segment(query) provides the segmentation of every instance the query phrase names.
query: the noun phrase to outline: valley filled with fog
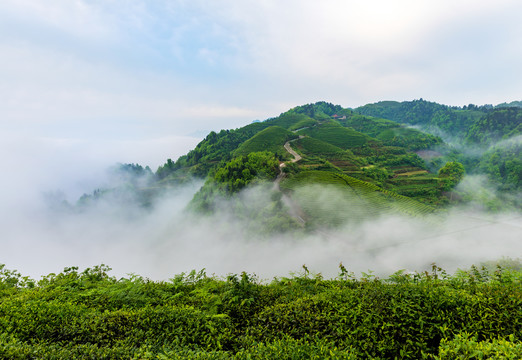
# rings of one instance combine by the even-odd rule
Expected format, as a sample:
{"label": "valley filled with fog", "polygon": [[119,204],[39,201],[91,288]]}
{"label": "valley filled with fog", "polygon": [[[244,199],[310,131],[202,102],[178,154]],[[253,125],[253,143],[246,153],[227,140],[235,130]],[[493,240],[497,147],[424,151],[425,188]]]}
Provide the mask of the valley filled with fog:
{"label": "valley filled with fog", "polygon": [[[247,271],[266,279],[299,271],[304,263],[312,272],[331,277],[337,275],[339,262],[357,274],[370,270],[382,276],[403,269],[420,272],[435,263],[450,272],[486,261],[494,261],[506,257],[516,257],[522,253],[522,218],[519,212],[503,212],[492,214],[471,205],[451,208],[446,212],[420,219],[397,215],[370,218],[365,221],[309,231],[302,230],[265,234],[257,227],[230,211],[225,199],[215,214],[198,215],[185,209],[204,181],[197,179],[164,192],[155,199],[152,206],[145,208],[131,202],[112,202],[108,199],[74,211],[63,203],[74,206],[82,193],[101,187],[111,187],[111,178],[107,170],[111,164],[98,162],[85,157],[71,145],[55,149],[35,146],[23,153],[19,144],[9,149],[4,141],[3,150],[13,154],[9,173],[3,174],[1,234],[3,240],[2,261],[8,267],[35,278],[71,266],[88,267],[101,264],[108,264],[119,277],[133,272],[156,280],[165,280],[183,272],[205,268],[208,273],[220,276]],[[266,200],[266,188],[252,187],[240,193],[241,200],[252,212]],[[340,202],[338,194],[326,188],[322,190],[310,189],[332,211],[342,211],[351,204]],[[471,176],[459,186],[482,186],[480,180]],[[107,162],[114,159],[122,153],[107,156]],[[106,148],[106,154],[111,154],[111,148]]]}

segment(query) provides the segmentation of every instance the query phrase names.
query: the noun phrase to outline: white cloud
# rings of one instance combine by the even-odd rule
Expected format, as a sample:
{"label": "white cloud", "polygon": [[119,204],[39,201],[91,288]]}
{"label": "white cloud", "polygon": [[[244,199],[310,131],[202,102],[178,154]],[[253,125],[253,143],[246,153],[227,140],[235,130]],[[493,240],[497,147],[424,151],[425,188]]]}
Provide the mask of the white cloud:
{"label": "white cloud", "polygon": [[9,18],[13,21],[18,21],[25,25],[36,29],[40,27],[45,27],[72,34],[79,37],[100,40],[105,40],[111,33],[110,23],[105,20],[106,15],[98,12],[96,7],[90,6],[85,1],[77,0],[70,1],[64,0],[41,1],[21,0],[4,0],[0,5],[3,13],[3,17]]}
{"label": "white cloud", "polygon": [[[468,99],[464,92],[478,87],[475,103],[492,96],[486,84],[465,80],[483,75],[485,63],[482,53],[488,52],[487,47],[494,44],[496,56],[500,56],[512,45],[511,38],[506,32],[520,32],[521,27],[518,21],[508,21],[510,28],[496,26],[507,18],[512,20],[521,6],[512,1],[494,3],[454,2],[444,1],[435,3],[408,1],[341,2],[337,1],[316,2],[300,1],[282,4],[273,2],[249,3],[233,6],[229,14],[226,8],[218,13],[237,27],[248,50],[244,66],[254,73],[260,73],[270,81],[287,84],[286,89],[305,87],[307,92],[340,99],[346,94],[354,97],[353,101],[365,101],[371,93],[375,99],[429,96],[435,100],[459,104],[461,98]],[[485,32],[492,34],[498,43],[472,35]],[[506,69],[487,69],[494,72],[493,77],[503,76]],[[457,78],[464,78],[457,89],[452,88]],[[503,92],[504,96],[514,90],[512,85]],[[464,32],[464,38],[457,33],[453,34],[452,30]],[[511,70],[518,71],[518,67],[512,66]]]}
{"label": "white cloud", "polygon": [[0,208],[3,213],[8,213],[10,208],[27,208],[32,206],[42,193],[53,191],[63,192],[67,199],[74,202],[84,193],[89,193],[105,184],[107,168],[117,163],[137,163],[143,166],[150,166],[153,172],[169,158],[175,160],[197,144],[202,139],[188,136],[167,136],[156,138],[129,139],[125,140],[46,137],[39,137],[10,132],[2,134],[0,141],[0,152],[2,156],[2,163],[6,171],[0,178],[0,196],[3,200]]}
{"label": "white cloud", "polygon": [[[353,106],[384,99],[404,100],[421,97],[452,104],[479,103],[494,103],[522,98],[522,93],[517,80],[522,51],[515,45],[522,31],[522,25],[515,19],[521,8],[517,2],[508,0],[495,2],[450,1],[424,2],[406,0],[396,1],[349,1],[327,0],[319,3],[315,1],[277,1],[155,2],[120,2],[53,1],[44,3],[29,1],[6,1],[1,4],[4,34],[12,27],[9,38],[4,35],[0,53],[1,97],[0,115],[12,128],[14,121],[25,128],[35,123],[79,130],[75,137],[93,125],[116,123],[111,129],[116,129],[128,121],[132,124],[141,123],[131,133],[152,131],[183,134],[197,130],[234,127],[257,118],[264,119],[301,103],[322,100]],[[232,125],[217,119],[231,116]]]}
{"label": "white cloud", "polygon": [[[243,271],[254,272],[264,279],[269,279],[273,276],[286,276],[292,271],[299,271],[304,263],[312,272],[320,272],[329,277],[336,276],[339,262],[358,275],[363,271],[374,270],[379,275],[388,275],[400,269],[419,270],[429,269],[432,261],[450,272],[481,261],[498,259],[503,256],[518,257],[522,250],[520,240],[522,226],[520,214],[505,214],[490,218],[478,212],[461,211],[449,214],[446,218],[426,223],[417,219],[388,216],[315,233],[261,235],[247,231],[253,221],[242,220],[227,211],[227,203],[216,215],[200,218],[188,214],[182,211],[200,184],[191,184],[175,193],[162,195],[150,212],[134,207],[101,202],[79,213],[54,212],[34,205],[5,212],[6,216],[0,218],[0,231],[4,243],[0,262],[27,275],[35,277],[62,270],[66,266],[86,267],[104,263],[114,268],[115,275],[120,276],[132,272],[158,280],[167,279],[182,272],[205,268],[209,274],[224,275]],[[254,188],[242,195],[246,208],[250,211],[266,198],[266,188],[260,197]]]}

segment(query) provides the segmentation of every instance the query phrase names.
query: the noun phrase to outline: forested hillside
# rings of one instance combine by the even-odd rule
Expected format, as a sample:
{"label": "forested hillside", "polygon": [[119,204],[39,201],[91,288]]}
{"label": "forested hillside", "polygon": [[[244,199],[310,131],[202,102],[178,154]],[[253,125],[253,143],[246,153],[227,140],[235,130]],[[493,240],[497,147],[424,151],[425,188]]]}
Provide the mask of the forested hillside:
{"label": "forested hillside", "polygon": [[[169,161],[156,172],[164,182],[180,178],[180,172],[211,176],[235,156],[245,155],[257,151],[270,151],[282,162],[287,162],[292,158],[283,147],[287,141],[291,141],[291,147],[301,155],[302,159],[292,166],[292,171],[286,173],[285,179],[289,179],[296,173],[306,170],[323,170],[336,172],[365,181],[401,195],[409,196],[431,205],[443,204],[448,201],[438,183],[436,173],[430,173],[426,164],[414,151],[419,150],[430,150],[442,144],[442,139],[415,129],[408,128],[393,121],[361,116],[339,106],[323,102],[293,108],[277,117],[236,130],[222,131],[218,134],[212,133],[197,146],[195,150],[175,162]],[[412,193],[412,187],[417,190]]]}
{"label": "forested hillside", "polygon": [[450,107],[420,99],[408,102],[381,102],[360,107],[353,111],[361,114],[381,117],[392,120],[398,123],[416,125],[425,131],[445,137],[454,147],[453,151],[444,151],[450,158],[457,159],[466,165],[467,172],[473,174],[484,173],[488,175],[494,186],[499,186],[501,191],[521,191],[522,175],[522,159],[520,152],[522,145],[520,138],[522,131],[522,109],[519,102],[505,103],[496,106],[486,105],[482,106],[470,105],[459,107]]}
{"label": "forested hillside", "polygon": [[[131,198],[148,207],[164,189],[178,186],[194,178],[207,179],[189,207],[197,211],[215,212],[221,199],[232,199],[239,190],[256,185],[276,183],[276,187],[266,185],[265,190],[269,199],[260,210],[247,212],[239,199],[231,208],[239,214],[261,214],[266,228],[274,231],[303,227],[310,229],[320,225],[332,226],[348,219],[317,204],[316,194],[305,194],[305,189],[315,184],[326,190],[343,178],[348,184],[366,184],[362,188],[373,189],[357,195],[357,199],[369,205],[368,209],[381,210],[358,213],[368,217],[392,211],[403,213],[392,199],[406,199],[417,204],[404,211],[410,215],[421,215],[427,207],[433,211],[445,208],[457,202],[476,201],[488,208],[497,210],[522,206],[516,194],[521,191],[522,177],[521,142],[522,108],[508,105],[451,107],[419,99],[407,102],[386,101],[351,109],[324,102],[295,107],[276,117],[235,129],[212,132],[192,150],[175,161],[169,159],[144,181],[129,180],[124,187],[120,185],[112,189],[98,189],[95,193],[82,197],[82,203],[110,196],[117,199]],[[498,199],[494,200],[457,187],[465,174],[487,174],[491,187],[498,190]],[[442,172],[445,164],[458,164],[462,173],[457,177],[450,178]],[[301,215],[288,216],[289,206]],[[390,194],[384,200],[378,194]],[[262,158],[264,166],[257,160]]]}

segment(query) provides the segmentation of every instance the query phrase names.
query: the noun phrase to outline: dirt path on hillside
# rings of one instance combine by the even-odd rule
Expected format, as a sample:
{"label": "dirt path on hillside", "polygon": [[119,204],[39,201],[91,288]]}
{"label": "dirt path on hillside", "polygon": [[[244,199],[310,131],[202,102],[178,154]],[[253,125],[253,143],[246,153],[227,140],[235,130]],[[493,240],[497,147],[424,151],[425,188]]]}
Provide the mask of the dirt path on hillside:
{"label": "dirt path on hillside", "polygon": [[[294,140],[287,141],[284,145],[285,150],[291,154],[291,155],[295,158],[290,161],[293,163],[294,163],[302,159],[302,157],[296,152],[291,148],[290,143],[298,139],[294,139]],[[300,139],[304,137],[305,136],[299,136],[299,138]]]}
{"label": "dirt path on hillside", "polygon": [[[294,158],[289,162],[294,163],[302,159],[302,157],[296,152],[291,148],[290,143],[299,139],[304,138],[304,136],[300,135],[298,139],[294,139],[286,142],[284,145],[285,150],[291,154]],[[279,185],[280,181],[284,178],[285,174],[284,175],[283,168],[287,165],[283,162],[281,162],[279,166],[279,174],[275,180],[274,185],[274,189],[276,190],[280,190]]]}
{"label": "dirt path on hillside", "polygon": [[[294,202],[293,202],[289,196],[283,193],[282,198],[283,203],[289,208],[289,214],[299,222],[303,227],[306,222],[303,218],[304,214],[300,207]],[[299,139],[303,138],[305,136],[300,135],[298,139],[287,141],[284,145],[285,150],[291,154],[294,158],[289,162],[294,163],[302,159],[300,155],[291,148],[290,143]],[[281,191],[279,185],[281,181],[285,176],[283,169],[286,165],[283,161],[279,166],[279,173],[274,183],[273,190]]]}

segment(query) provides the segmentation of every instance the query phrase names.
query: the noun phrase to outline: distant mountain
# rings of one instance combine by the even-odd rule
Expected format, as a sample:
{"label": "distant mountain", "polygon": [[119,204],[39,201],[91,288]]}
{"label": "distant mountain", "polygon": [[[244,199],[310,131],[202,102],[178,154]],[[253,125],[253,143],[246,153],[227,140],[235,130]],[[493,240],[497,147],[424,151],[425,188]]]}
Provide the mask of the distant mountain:
{"label": "distant mountain", "polygon": [[520,126],[522,122],[522,101],[500,104],[495,107],[490,105],[478,106],[472,104],[462,107],[451,107],[420,99],[412,101],[402,102],[385,101],[366,105],[353,110],[360,114],[388,119],[399,123],[420,126],[426,131],[441,131],[467,140],[470,144],[477,143],[484,145],[484,141],[488,142],[521,134],[522,130]]}
{"label": "distant mountain", "polygon": [[498,108],[505,107],[522,107],[522,101],[513,101],[509,103],[504,103],[506,102],[497,105],[496,107]]}

